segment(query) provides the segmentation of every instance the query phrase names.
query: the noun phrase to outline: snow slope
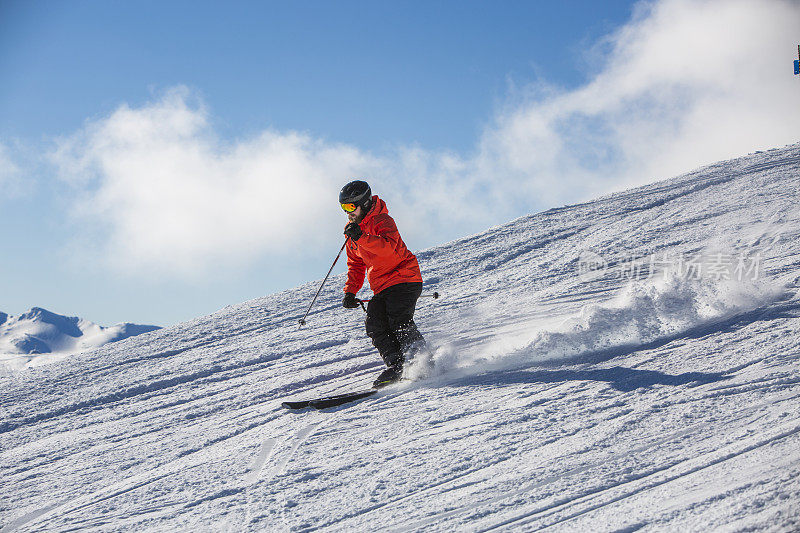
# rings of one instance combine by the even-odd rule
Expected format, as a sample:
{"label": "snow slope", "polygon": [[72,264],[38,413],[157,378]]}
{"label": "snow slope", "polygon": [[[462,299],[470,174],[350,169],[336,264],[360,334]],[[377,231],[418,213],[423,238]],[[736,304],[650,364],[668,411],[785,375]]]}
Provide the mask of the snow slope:
{"label": "snow slope", "polygon": [[160,329],[156,326],[151,326],[123,323],[108,327],[100,326],[90,321],[76,317],[63,316],[35,306],[28,312],[16,317],[0,312],[0,364],[17,369],[54,361],[80,351],[89,350],[133,336]]}
{"label": "snow slope", "polygon": [[420,300],[417,321],[435,349],[435,375],[425,380],[401,384],[353,405],[321,411],[286,411],[280,401],[365,387],[379,370],[378,359],[364,335],[362,311],[340,309],[342,275],[331,280],[303,329],[296,324],[319,282],[224,309],[212,315],[48,365],[4,375],[0,384],[0,522],[3,531],[72,530],[303,530],[480,531],[501,530],[618,531],[795,530],[800,528],[800,234],[800,144],[706,167],[675,179],[522,218],[480,234],[419,253],[427,290],[441,292],[441,300]]}

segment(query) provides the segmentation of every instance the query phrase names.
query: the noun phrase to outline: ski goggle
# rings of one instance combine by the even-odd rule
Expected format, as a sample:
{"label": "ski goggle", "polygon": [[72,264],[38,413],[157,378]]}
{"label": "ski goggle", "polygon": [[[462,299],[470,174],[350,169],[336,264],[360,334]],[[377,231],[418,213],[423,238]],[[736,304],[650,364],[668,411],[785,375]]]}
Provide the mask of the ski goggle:
{"label": "ski goggle", "polygon": [[356,210],[358,206],[354,203],[342,203],[341,206],[344,211],[348,213],[352,213]]}

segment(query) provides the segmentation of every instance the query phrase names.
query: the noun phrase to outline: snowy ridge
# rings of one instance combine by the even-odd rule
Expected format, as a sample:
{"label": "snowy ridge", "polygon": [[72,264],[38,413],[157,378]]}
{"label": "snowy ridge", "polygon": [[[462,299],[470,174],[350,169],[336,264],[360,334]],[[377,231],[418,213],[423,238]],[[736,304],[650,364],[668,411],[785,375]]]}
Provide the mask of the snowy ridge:
{"label": "snowy ridge", "polygon": [[63,316],[38,307],[34,307],[27,312],[17,317],[0,312],[0,364],[17,368],[50,362],[67,356],[79,351],[97,348],[106,344],[159,329],[159,327],[124,323],[109,327],[100,326],[90,321],[76,317]]}
{"label": "snowy ridge", "polygon": [[417,321],[435,349],[435,376],[390,388],[354,405],[322,411],[288,412],[280,401],[365,387],[379,370],[379,361],[363,332],[363,312],[340,309],[342,274],[330,281],[303,329],[296,324],[304,309],[285,305],[312,297],[319,282],[223,309],[217,313],[50,364],[0,375],[0,526],[4,532],[82,528],[102,530],[390,530],[395,531],[518,530],[792,530],[800,527],[800,242],[800,144],[712,165],[678,178],[530,216],[418,254],[427,291],[439,291],[441,300],[420,300]]}

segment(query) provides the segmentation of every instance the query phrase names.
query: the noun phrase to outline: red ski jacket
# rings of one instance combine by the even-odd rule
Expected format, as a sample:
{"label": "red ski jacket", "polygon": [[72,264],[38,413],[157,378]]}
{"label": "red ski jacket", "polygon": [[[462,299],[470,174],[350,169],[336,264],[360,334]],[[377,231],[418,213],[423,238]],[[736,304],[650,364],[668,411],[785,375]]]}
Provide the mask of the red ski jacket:
{"label": "red ski jacket", "polygon": [[356,242],[347,237],[347,259],[348,273],[344,291],[356,294],[364,283],[365,273],[372,291],[376,294],[387,288],[400,283],[423,282],[417,259],[408,249],[402,239],[384,201],[373,194],[371,208],[359,225],[363,233]]}

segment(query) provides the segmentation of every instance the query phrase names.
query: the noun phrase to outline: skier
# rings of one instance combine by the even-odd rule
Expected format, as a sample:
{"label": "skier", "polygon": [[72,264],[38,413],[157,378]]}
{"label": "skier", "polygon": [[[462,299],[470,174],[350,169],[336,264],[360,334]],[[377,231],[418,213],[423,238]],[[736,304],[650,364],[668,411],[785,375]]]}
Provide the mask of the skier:
{"label": "skier", "polygon": [[372,385],[377,388],[398,381],[402,374],[404,362],[410,359],[421,350],[427,350],[427,346],[413,319],[416,302],[422,291],[422,278],[417,259],[406,247],[384,201],[372,194],[369,185],[364,181],[356,180],[345,185],[340,192],[339,201],[349,220],[344,229],[346,239],[348,273],[344,291],[343,308],[357,308],[359,304],[356,294],[362,286],[366,275],[374,295],[368,303],[365,323],[366,332],[387,366]]}

